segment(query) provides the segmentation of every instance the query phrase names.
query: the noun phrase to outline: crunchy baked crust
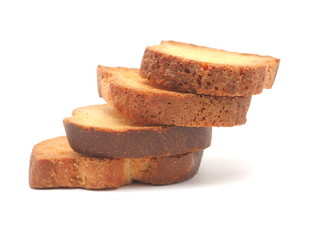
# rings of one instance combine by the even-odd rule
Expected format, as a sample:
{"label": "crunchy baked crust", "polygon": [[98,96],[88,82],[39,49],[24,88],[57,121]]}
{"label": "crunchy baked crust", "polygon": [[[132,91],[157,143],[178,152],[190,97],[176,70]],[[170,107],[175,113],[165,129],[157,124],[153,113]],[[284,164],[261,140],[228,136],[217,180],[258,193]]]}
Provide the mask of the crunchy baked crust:
{"label": "crunchy baked crust", "polygon": [[251,96],[243,97],[208,96],[189,93],[182,93],[165,90],[151,85],[147,80],[138,76],[138,69],[120,68],[115,68],[98,66],[98,86],[100,96],[116,108],[117,111],[139,122],[154,123],[170,125],[193,127],[210,127],[214,126],[218,127],[222,126],[227,127],[244,124],[246,121],[246,115],[250,105]]}
{"label": "crunchy baked crust", "polygon": [[134,158],[111,159],[95,158],[90,157],[76,153],[69,147],[66,137],[57,137],[57,138],[46,140],[34,146],[30,159],[29,182],[31,188],[56,188],[63,187],[76,188],[95,189],[116,188],[136,181],[158,185],[166,184],[170,184],[187,180],[194,176],[198,170],[202,158],[203,150],[181,155],[162,157]]}
{"label": "crunchy baked crust", "polygon": [[153,47],[147,47],[143,56],[140,69],[140,76],[147,79],[152,82],[167,89],[175,91],[221,96],[247,96],[261,93],[264,88],[271,88],[274,82],[277,72],[280,60],[269,56],[261,56],[253,54],[247,54],[235,53],[209,48],[202,47],[191,44],[187,44],[170,41],[163,41],[162,44],[170,44],[182,46],[186,48],[204,48],[209,51],[214,50],[221,52],[231,53],[235,55],[239,55],[258,58],[261,58],[263,61],[254,65],[245,65],[217,64],[195,60],[177,56],[173,53],[164,52],[157,48]]}
{"label": "crunchy baked crust", "polygon": [[[210,146],[211,140],[212,129],[203,127],[188,127],[147,125],[137,126],[124,122],[123,129],[119,129],[113,128],[112,123],[107,124],[103,127],[91,123],[81,122],[76,118],[80,109],[85,111],[90,108],[90,114],[95,114],[95,111],[99,111],[96,115],[101,112],[110,113],[103,110],[113,108],[107,104],[103,104],[79,108],[73,111],[73,116],[64,119],[64,125],[69,143],[74,151],[96,157],[115,158],[137,158],[174,155],[201,150]],[[104,114],[99,117],[94,118],[102,121],[108,117]],[[115,118],[125,118],[124,116],[116,115]],[[93,117],[87,114],[86,118]]]}

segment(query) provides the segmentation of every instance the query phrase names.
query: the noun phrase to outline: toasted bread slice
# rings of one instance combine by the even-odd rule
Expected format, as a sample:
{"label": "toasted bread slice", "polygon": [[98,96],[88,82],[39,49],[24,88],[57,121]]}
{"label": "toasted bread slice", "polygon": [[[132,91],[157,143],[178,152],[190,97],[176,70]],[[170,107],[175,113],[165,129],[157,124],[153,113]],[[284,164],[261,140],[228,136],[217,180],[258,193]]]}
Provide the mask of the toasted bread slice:
{"label": "toasted bread slice", "polygon": [[114,108],[107,104],[102,104],[78,108],[74,110],[72,116],[64,119],[64,124],[68,140],[70,145],[74,151],[96,157],[115,158],[136,158],[162,156],[168,156],[201,150],[210,146],[211,140],[211,128],[199,127],[192,127],[164,126],[152,124],[138,123],[117,113]]}
{"label": "toasted bread slice", "polygon": [[124,158],[116,159],[96,158],[90,157],[76,153],[70,148],[66,137],[59,137],[41,142],[34,147],[31,156],[29,174],[29,183],[31,188],[57,188],[61,187],[78,188],[93,189],[116,188],[136,181],[158,185],[166,184],[170,184],[187,180],[194,176],[198,170],[201,161],[203,150],[190,153],[186,153],[181,155],[162,157],[134,158]]}
{"label": "toasted bread slice", "polygon": [[171,41],[163,41],[160,45],[152,46],[146,48],[141,64],[140,71],[140,76],[158,85],[170,90],[184,92],[190,92],[200,94],[223,96],[247,96],[261,93],[264,88],[271,88],[274,82],[277,72],[280,60],[270,56],[262,56],[254,54],[245,54],[232,52],[189,44]]}
{"label": "toasted bread slice", "polygon": [[251,100],[251,96],[243,97],[226,97],[201,95],[190,93],[182,93],[166,90],[156,87],[146,79],[140,77],[138,69],[104,67],[98,65],[98,86],[100,96],[116,108],[117,111],[139,122],[192,127],[232,126],[244,124],[246,121],[246,116]]}

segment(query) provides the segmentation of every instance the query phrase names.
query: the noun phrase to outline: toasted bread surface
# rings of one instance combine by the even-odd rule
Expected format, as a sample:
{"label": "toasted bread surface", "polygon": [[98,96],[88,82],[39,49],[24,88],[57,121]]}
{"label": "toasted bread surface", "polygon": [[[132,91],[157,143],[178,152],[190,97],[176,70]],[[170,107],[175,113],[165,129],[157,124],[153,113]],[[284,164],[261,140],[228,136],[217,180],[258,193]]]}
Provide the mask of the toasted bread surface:
{"label": "toasted bread surface", "polygon": [[250,105],[251,96],[242,97],[209,96],[190,93],[182,93],[163,89],[155,86],[147,80],[138,75],[138,69],[103,67],[105,66],[98,66],[98,87],[100,96],[116,108],[118,112],[136,121],[140,122],[192,127],[205,127],[222,126],[226,127],[240,125],[246,123],[246,115]]}
{"label": "toasted bread surface", "polygon": [[72,116],[64,119],[64,125],[69,143],[74,151],[96,157],[115,158],[138,158],[147,157],[168,156],[201,150],[210,146],[211,140],[212,129],[204,127],[190,127],[168,126],[154,124],[138,123],[116,112],[114,108],[108,104],[101,104],[77,108],[74,110]]}
{"label": "toasted bread surface", "polygon": [[261,93],[266,88],[271,88],[275,80],[280,60],[270,56],[263,56],[255,54],[248,54],[232,52],[189,44],[171,41],[164,41],[159,45],[147,47],[143,56],[140,69],[140,76],[147,79],[151,82],[170,90],[184,92],[190,92],[194,93],[218,96],[247,96]]}
{"label": "toasted bread surface", "polygon": [[162,157],[136,158],[127,158],[113,159],[89,157],[75,152],[71,149],[65,136],[47,140],[35,145],[32,152],[30,160],[29,177],[29,183],[31,188],[57,188],[61,187],[93,189],[103,189],[119,187],[136,181],[158,185],[166,184],[170,184],[187,180],[194,176],[198,170],[201,161],[203,150],[199,151],[172,156]]}

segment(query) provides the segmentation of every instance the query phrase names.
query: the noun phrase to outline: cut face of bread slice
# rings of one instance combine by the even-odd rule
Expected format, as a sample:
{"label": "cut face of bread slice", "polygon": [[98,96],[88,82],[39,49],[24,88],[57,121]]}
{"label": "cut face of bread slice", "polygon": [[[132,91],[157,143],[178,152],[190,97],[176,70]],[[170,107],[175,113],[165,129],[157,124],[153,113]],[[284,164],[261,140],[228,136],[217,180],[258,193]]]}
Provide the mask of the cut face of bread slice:
{"label": "cut face of bread slice", "polygon": [[29,183],[31,188],[55,188],[64,187],[93,189],[116,188],[136,181],[153,184],[169,184],[184,181],[194,176],[198,170],[201,161],[203,150],[181,155],[162,157],[109,159],[88,157],[77,153],[72,150],[68,144],[66,137],[58,137],[53,139],[47,140],[35,145],[31,155],[29,173]]}
{"label": "cut face of bread slice", "polygon": [[117,68],[98,66],[98,86],[100,96],[116,108],[117,111],[139,122],[192,127],[232,126],[244,124],[246,121],[246,116],[251,100],[251,96],[243,97],[233,97],[211,96],[188,93],[182,93],[166,90],[156,87],[146,79],[140,77],[138,73],[139,69]]}
{"label": "cut face of bread slice", "polygon": [[211,128],[202,127],[194,128],[171,126],[163,126],[152,124],[138,123],[117,113],[114,108],[107,104],[100,105],[96,105],[78,108],[74,110],[72,116],[64,119],[64,124],[68,140],[70,145],[74,151],[91,156],[113,158],[138,158],[156,156],[167,156],[196,151],[209,147],[211,142]]}
{"label": "cut face of bread slice", "polygon": [[247,96],[261,93],[264,88],[271,88],[274,82],[278,68],[280,60],[276,58],[268,56],[262,56],[254,54],[245,54],[232,52],[171,41],[164,41],[159,45],[146,48],[141,64],[140,71],[140,76],[147,79],[152,82],[173,91],[188,92],[211,95],[224,96]]}

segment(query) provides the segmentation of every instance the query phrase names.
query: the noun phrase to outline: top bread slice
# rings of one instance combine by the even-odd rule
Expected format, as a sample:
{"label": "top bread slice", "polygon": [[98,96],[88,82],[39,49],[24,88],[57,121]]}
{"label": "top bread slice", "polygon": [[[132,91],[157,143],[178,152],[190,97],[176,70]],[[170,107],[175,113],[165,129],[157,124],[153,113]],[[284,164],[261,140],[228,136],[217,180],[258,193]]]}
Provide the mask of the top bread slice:
{"label": "top bread slice", "polygon": [[138,123],[117,113],[113,107],[108,104],[101,104],[77,108],[72,112],[72,116],[64,119],[64,125],[69,143],[73,150],[80,153],[95,157],[114,158],[138,158],[149,157],[168,156],[201,150],[210,146],[211,140],[211,128],[201,127],[193,127],[163,126],[152,124]]}
{"label": "top bread slice", "polygon": [[192,127],[203,127],[222,126],[226,127],[244,124],[246,121],[246,116],[251,100],[251,96],[243,97],[232,97],[199,95],[191,93],[183,93],[166,90],[156,87],[146,79],[139,77],[139,69],[117,68],[97,66],[99,95],[116,108],[118,112],[140,122]]}
{"label": "top bread slice", "polygon": [[189,44],[171,41],[164,41],[159,45],[147,47],[143,56],[140,69],[140,76],[167,89],[175,91],[222,96],[247,96],[261,93],[265,87],[270,89],[274,82],[277,72],[280,60],[270,56],[262,56],[254,54],[245,54],[232,52]]}

